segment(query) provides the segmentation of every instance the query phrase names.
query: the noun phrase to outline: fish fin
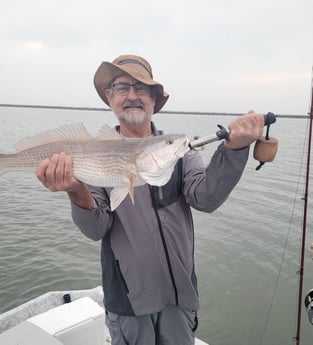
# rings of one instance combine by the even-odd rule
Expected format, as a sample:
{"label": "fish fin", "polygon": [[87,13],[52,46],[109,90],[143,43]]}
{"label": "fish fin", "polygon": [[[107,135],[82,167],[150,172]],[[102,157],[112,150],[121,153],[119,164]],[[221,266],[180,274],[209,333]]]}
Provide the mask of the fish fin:
{"label": "fish fin", "polygon": [[129,177],[129,188],[125,187],[119,188],[115,188],[111,191],[110,196],[110,202],[111,210],[114,211],[121,203],[126,197],[129,194],[131,200],[133,205],[135,204],[134,195],[134,193],[135,175],[131,174]]}
{"label": "fish fin", "polygon": [[111,191],[110,196],[110,202],[111,210],[114,211],[122,202],[125,199],[129,192],[129,189],[126,187],[122,187],[124,188],[115,188]]}
{"label": "fish fin", "polygon": [[129,183],[130,181],[129,190],[129,194],[133,205],[135,204],[134,197],[134,189],[135,177],[132,173],[129,177]]}
{"label": "fish fin", "polygon": [[112,128],[107,125],[104,125],[99,131],[97,138],[100,140],[121,140],[122,138],[122,137],[116,130]]}
{"label": "fish fin", "polygon": [[73,124],[64,126],[51,130],[44,132],[28,138],[24,139],[18,144],[17,149],[18,152],[34,147],[59,141],[67,141],[88,140],[95,139],[88,132],[85,127],[82,123]]}

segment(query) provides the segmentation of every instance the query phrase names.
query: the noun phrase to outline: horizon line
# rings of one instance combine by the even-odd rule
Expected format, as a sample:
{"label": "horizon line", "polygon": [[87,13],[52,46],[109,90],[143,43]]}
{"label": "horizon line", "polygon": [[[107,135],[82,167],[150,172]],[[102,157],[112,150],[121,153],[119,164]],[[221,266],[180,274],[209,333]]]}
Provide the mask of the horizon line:
{"label": "horizon line", "polygon": [[[59,105],[61,106],[44,105],[10,104],[1,104],[0,102],[0,107],[31,108],[47,109],[66,110],[73,110],[96,111],[113,111],[109,108],[97,107],[73,106],[67,106]],[[164,110],[157,113],[170,114],[195,115],[212,116],[216,115],[223,116],[239,116],[244,113],[221,112],[194,111],[188,111],[168,110]],[[310,118],[309,114],[305,115],[285,114],[275,114],[276,117],[285,118]]]}

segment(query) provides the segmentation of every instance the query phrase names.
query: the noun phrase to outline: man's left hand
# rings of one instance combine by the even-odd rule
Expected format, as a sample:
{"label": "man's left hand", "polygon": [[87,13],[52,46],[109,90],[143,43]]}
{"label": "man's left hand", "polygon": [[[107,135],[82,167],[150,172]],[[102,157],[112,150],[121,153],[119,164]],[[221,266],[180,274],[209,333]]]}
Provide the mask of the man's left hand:
{"label": "man's left hand", "polygon": [[264,122],[264,115],[260,114],[256,114],[254,111],[250,111],[246,114],[238,117],[233,121],[229,124],[228,128],[230,132],[228,141],[225,140],[224,143],[225,147],[235,150],[241,149],[248,146],[252,143],[258,139],[263,136]]}

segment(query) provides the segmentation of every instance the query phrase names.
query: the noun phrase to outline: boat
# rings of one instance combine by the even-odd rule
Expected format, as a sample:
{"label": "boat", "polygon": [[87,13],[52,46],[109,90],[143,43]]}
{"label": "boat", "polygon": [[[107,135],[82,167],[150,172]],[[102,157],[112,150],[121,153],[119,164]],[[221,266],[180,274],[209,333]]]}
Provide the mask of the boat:
{"label": "boat", "polygon": [[[109,332],[105,324],[105,313],[103,305],[103,291],[101,285],[92,289],[64,291],[54,291],[48,292],[14,308],[0,315],[0,344],[3,345],[70,345],[107,345],[111,344],[111,340]],[[195,345],[208,345],[208,344],[196,338]]]}

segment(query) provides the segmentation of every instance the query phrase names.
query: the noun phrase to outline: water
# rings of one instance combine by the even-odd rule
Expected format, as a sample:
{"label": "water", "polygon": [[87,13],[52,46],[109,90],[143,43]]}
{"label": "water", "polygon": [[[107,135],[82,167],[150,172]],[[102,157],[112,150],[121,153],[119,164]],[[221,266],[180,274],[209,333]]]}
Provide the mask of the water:
{"label": "water", "polygon": [[[242,179],[225,204],[213,214],[195,212],[196,244],[195,251],[200,293],[200,324],[197,336],[212,345],[245,345],[264,344],[292,344],[296,331],[296,320],[298,276],[303,207],[304,177],[305,172],[303,160],[307,120],[279,119],[269,134],[279,139],[279,149],[275,162],[266,164],[260,171],[254,171],[258,163],[251,156]],[[32,173],[16,172],[0,176],[0,313],[48,291],[91,288],[101,284],[99,255],[100,243],[85,238],[71,221],[69,202],[65,193],[52,193],[44,189]],[[28,136],[69,123],[83,122],[92,134],[96,133],[103,123],[113,125],[117,122],[111,113],[105,112],[0,108],[0,152],[13,152],[19,140]],[[191,138],[195,135],[209,135],[217,130],[216,123],[226,125],[231,121],[231,117],[179,115],[158,114],[154,120],[157,126],[168,132],[184,132]],[[304,294],[313,287],[313,263],[309,255],[309,246],[313,239],[312,215],[309,211],[308,218],[304,289]],[[303,308],[302,337],[301,344],[312,344],[313,327],[309,324]],[[213,143],[202,152],[204,160],[208,161],[217,144]],[[309,196],[309,210],[312,208],[312,192]]]}

